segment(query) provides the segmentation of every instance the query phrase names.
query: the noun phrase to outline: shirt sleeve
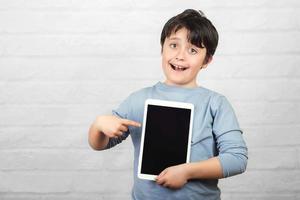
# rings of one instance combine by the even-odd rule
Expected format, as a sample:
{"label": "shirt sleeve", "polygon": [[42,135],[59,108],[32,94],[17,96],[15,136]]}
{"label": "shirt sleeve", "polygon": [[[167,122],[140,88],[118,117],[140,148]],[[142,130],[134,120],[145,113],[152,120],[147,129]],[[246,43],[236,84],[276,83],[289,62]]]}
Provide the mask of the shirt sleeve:
{"label": "shirt sleeve", "polygon": [[[130,96],[129,96],[119,105],[117,109],[113,109],[112,112],[113,115],[124,119],[128,119],[129,113],[130,115],[131,105],[130,100]],[[123,134],[117,138],[110,138],[108,143],[105,149],[108,149],[113,147],[120,143],[124,140],[129,136],[130,132],[129,127],[127,132],[123,132]]]}
{"label": "shirt sleeve", "polygon": [[245,142],[242,136],[242,131],[239,126],[236,116],[232,107],[228,101],[224,96],[219,96],[216,101],[213,111],[214,116],[213,125],[213,131],[216,141],[217,148],[219,152],[218,158],[219,158],[222,167],[223,173],[223,178],[243,173],[246,169],[248,157],[248,150]]}

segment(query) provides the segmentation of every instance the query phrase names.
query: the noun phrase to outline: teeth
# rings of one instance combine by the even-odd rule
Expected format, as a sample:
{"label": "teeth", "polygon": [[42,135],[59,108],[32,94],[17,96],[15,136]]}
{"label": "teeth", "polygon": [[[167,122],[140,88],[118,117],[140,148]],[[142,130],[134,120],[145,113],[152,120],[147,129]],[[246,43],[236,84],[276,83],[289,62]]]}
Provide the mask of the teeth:
{"label": "teeth", "polygon": [[185,67],[180,66],[171,64],[173,68],[173,69],[177,70],[181,70],[182,71],[186,69]]}

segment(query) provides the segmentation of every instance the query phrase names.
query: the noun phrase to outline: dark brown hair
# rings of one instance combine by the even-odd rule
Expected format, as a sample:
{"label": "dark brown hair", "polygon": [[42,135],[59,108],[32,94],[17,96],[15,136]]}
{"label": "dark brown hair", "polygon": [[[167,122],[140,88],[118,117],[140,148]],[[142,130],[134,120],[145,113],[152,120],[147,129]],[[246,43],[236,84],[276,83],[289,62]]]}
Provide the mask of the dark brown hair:
{"label": "dark brown hair", "polygon": [[214,55],[216,49],[218,44],[218,33],[216,29],[209,19],[207,19],[202,11],[197,11],[192,9],[188,9],[183,12],[173,17],[167,21],[162,30],[161,35],[160,43],[162,48],[165,40],[168,36],[169,38],[172,33],[175,33],[182,28],[186,28],[188,32],[188,41],[192,44],[200,48],[206,48],[207,52],[205,62],[208,62],[209,58]]}

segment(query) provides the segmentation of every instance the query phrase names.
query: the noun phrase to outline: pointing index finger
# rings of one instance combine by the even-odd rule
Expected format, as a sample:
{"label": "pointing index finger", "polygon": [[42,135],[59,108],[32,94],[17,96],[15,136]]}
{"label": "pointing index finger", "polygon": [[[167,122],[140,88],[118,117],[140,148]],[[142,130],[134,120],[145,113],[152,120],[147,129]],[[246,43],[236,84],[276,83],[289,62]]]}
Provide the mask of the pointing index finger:
{"label": "pointing index finger", "polygon": [[130,126],[141,127],[141,124],[137,122],[130,120],[126,119],[122,119],[122,123],[125,125]]}

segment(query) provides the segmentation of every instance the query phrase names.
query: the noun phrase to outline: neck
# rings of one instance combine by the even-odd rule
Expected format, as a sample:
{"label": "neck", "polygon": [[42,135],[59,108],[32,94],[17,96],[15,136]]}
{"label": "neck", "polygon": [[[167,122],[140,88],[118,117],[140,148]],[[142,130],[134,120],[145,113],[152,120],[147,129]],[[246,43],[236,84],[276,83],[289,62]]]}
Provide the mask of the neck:
{"label": "neck", "polygon": [[166,80],[163,82],[167,85],[180,87],[185,88],[194,88],[199,87],[196,81],[191,82],[186,84],[178,84],[171,82],[167,80]]}

